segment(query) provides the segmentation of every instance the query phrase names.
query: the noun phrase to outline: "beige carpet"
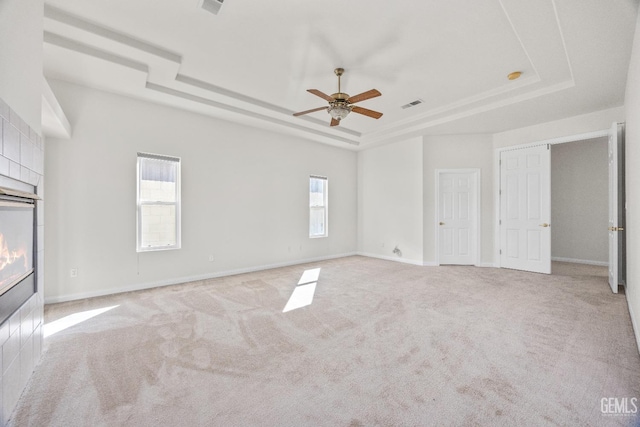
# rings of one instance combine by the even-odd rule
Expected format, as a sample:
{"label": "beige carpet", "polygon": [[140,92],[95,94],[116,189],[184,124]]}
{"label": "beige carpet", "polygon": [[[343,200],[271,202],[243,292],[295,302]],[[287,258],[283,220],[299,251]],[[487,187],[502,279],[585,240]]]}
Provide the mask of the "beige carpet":
{"label": "beige carpet", "polygon": [[[77,312],[118,305],[111,310],[46,338],[45,352],[9,424],[15,426],[425,426],[582,426],[631,425],[638,420],[628,416],[603,416],[600,399],[640,397],[640,362],[624,295],[612,295],[603,276],[584,274],[580,267],[554,265],[554,276],[476,267],[420,267],[361,257],[347,258],[113,296],[46,306],[47,323]],[[312,305],[285,313],[281,312],[304,270],[322,267]]]}

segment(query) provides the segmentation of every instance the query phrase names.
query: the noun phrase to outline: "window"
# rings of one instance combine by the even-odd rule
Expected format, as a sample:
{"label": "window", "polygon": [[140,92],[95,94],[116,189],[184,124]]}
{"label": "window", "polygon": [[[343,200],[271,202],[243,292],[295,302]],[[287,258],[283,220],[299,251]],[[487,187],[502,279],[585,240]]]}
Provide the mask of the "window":
{"label": "window", "polygon": [[180,158],[144,153],[138,153],[137,160],[137,252],[180,248]]}
{"label": "window", "polygon": [[326,237],[328,234],[328,214],[327,210],[328,192],[328,180],[326,177],[310,176],[310,191],[309,195],[310,207],[310,221],[309,236],[313,238],[318,237]]}

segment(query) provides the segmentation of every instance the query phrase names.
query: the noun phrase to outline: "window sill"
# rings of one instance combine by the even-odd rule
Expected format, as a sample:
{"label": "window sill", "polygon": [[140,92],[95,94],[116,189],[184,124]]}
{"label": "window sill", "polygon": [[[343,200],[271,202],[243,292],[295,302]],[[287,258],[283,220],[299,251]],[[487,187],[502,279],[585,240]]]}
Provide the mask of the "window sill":
{"label": "window sill", "polygon": [[172,246],[170,247],[162,247],[142,248],[137,248],[137,253],[154,252],[163,251],[178,250],[182,248],[179,246]]}

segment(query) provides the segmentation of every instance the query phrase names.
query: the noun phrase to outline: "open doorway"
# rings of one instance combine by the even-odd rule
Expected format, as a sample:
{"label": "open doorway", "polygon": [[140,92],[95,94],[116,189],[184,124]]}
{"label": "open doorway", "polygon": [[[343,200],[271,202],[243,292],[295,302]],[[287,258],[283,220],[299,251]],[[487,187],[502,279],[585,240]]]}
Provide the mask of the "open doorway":
{"label": "open doorway", "polygon": [[602,276],[606,279],[608,272],[608,194],[608,137],[598,137],[590,139],[551,145],[551,222],[552,226],[551,243],[552,274]]}
{"label": "open doorway", "polygon": [[[498,171],[496,178],[498,225],[495,232],[498,249],[498,267],[551,274],[552,255],[551,250],[551,225],[555,231],[563,229],[562,221],[557,225],[551,218],[551,146],[576,142],[580,144],[603,137],[607,142],[607,175],[608,189],[606,196],[597,198],[606,201],[608,212],[608,258],[608,282],[613,293],[619,292],[619,287],[625,284],[626,257],[625,242],[624,123],[614,123],[610,129],[587,134],[568,136],[521,146],[504,147],[496,151]],[[597,260],[583,254],[559,254],[556,249],[555,257],[592,262],[588,264],[573,262],[574,265],[593,265]],[[564,200],[576,190],[558,193]],[[580,208],[580,216],[585,211],[592,210],[592,205]],[[581,233],[590,236],[595,229]],[[574,241],[570,246],[575,249],[577,245]],[[572,216],[571,225],[577,220]]]}

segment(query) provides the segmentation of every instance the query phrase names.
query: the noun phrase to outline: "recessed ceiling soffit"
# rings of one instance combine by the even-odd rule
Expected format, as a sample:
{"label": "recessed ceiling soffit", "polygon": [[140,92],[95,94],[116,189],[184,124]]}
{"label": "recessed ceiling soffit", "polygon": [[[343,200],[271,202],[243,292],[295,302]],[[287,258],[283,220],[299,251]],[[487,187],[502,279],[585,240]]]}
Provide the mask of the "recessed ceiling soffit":
{"label": "recessed ceiling soffit", "polygon": [[[309,116],[293,117],[294,111],[312,107],[315,101],[311,95],[305,96],[304,89],[315,88],[331,92],[332,86],[324,81],[312,82],[321,72],[329,74],[333,67],[349,65],[327,63],[325,69],[310,71],[307,77],[301,75],[308,65],[290,71],[284,65],[278,75],[266,75],[265,79],[290,79],[291,93],[281,97],[266,91],[255,95],[218,82],[215,77],[205,79],[203,70],[187,66],[187,53],[165,48],[155,41],[141,38],[51,4],[45,4],[44,14],[45,76],[179,107],[216,117],[305,136],[315,140],[356,146],[420,134],[431,127],[574,87],[575,83],[554,1],[523,2],[518,0],[482,1],[492,8],[489,18],[499,24],[494,33],[488,32],[480,38],[483,44],[478,46],[468,45],[469,39],[453,40],[448,43],[414,42],[418,57],[412,70],[411,60],[381,82],[375,75],[361,84],[380,88],[384,96],[375,109],[384,112],[385,116],[375,123],[361,122],[349,116],[340,127],[327,127],[328,117],[318,113]],[[490,64],[476,74],[474,69],[455,70],[432,60],[464,53],[469,64]],[[224,17],[232,16],[239,2],[227,2]],[[513,70],[523,71],[522,77],[512,82],[505,76]],[[415,108],[401,109],[402,105],[419,98],[424,102]],[[312,46],[320,37],[312,31],[304,42]],[[448,73],[453,78],[444,85],[432,84]],[[321,49],[332,50],[328,46],[335,42],[328,38]],[[457,47],[464,52],[447,52],[448,46]],[[495,63],[501,68],[492,70],[491,63]],[[213,19],[221,18],[201,11]],[[378,69],[372,64],[371,75]],[[359,88],[350,88],[356,94]],[[505,52],[492,50],[492,46]]]}

